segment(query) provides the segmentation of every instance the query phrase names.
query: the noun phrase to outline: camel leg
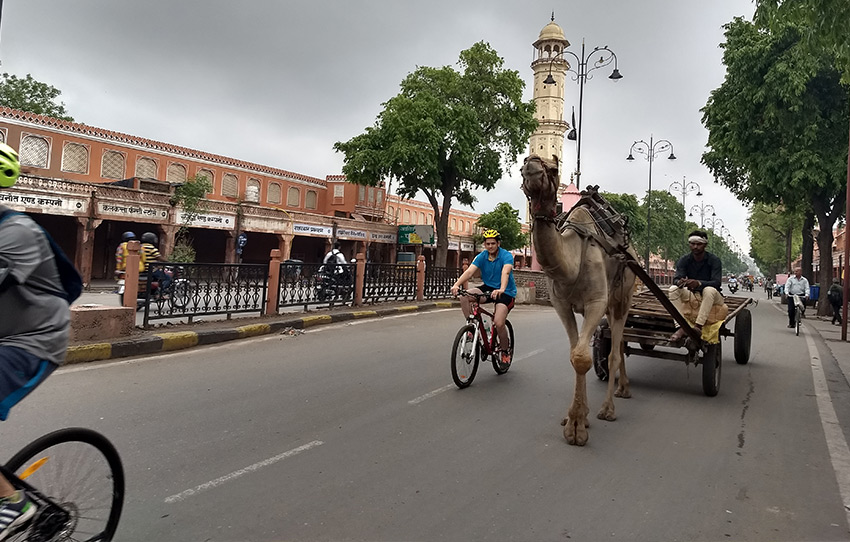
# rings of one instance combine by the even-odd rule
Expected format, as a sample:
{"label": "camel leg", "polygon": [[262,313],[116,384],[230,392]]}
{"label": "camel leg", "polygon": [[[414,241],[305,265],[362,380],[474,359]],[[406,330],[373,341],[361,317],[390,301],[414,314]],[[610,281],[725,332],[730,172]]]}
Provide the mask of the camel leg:
{"label": "camel leg", "polygon": [[[611,340],[612,348],[608,359],[609,377],[605,401],[597,415],[598,419],[604,419],[610,421],[616,420],[616,413],[613,398],[618,397],[628,398],[630,395],[623,357],[622,341],[625,322],[625,318],[609,321],[611,333]],[[615,379],[619,382],[615,393]]]}
{"label": "camel leg", "polygon": [[[567,412],[567,416],[560,422],[564,428],[564,437],[570,445],[585,445],[588,437],[587,430],[589,423],[587,417],[589,411],[586,394],[585,374],[576,370],[576,381],[573,399]],[[565,328],[571,345],[571,362],[575,368],[575,362],[572,354],[579,343],[579,333],[576,320],[571,305],[559,303],[559,297],[553,297],[553,305]]]}

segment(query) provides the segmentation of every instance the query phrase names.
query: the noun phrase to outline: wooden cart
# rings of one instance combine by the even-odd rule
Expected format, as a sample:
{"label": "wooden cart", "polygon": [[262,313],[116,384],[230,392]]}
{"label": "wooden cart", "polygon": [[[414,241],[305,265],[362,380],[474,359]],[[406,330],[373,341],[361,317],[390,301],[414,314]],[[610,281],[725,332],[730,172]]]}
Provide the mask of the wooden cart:
{"label": "wooden cart", "polygon": [[[709,344],[691,335],[684,346],[671,345],[669,339],[676,329],[675,321],[683,322],[683,318],[670,303],[658,286],[653,283],[654,288],[634,296],[624,332],[624,355],[638,354],[643,356],[681,361],[702,366],[704,393],[708,396],[716,396],[719,389],[723,338],[734,337],[734,358],[739,365],[749,363],[752,333],[752,316],[748,306],[753,300],[748,297],[725,296],[724,301],[730,310],[720,330],[720,343]],[[603,320],[593,337],[593,363],[597,376],[604,381],[608,379],[608,355],[611,350],[611,337],[607,321]],[[734,331],[729,329],[734,319]],[[662,302],[658,294],[665,297]],[[688,326],[689,334],[694,330]]]}

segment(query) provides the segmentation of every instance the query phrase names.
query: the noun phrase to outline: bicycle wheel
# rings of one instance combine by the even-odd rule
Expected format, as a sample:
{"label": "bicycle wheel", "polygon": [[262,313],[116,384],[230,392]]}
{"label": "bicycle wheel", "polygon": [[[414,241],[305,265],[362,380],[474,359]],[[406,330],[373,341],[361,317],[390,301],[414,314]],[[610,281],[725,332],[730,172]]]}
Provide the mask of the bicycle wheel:
{"label": "bicycle wheel", "polygon": [[799,308],[798,307],[795,311],[795,336],[799,336],[801,324],[801,316]]}
{"label": "bicycle wheel", "polygon": [[477,372],[479,361],[479,355],[477,345],[474,339],[476,330],[475,325],[470,323],[462,327],[458,332],[453,344],[451,364],[452,377],[456,385],[462,389],[468,387],[472,382]]}
{"label": "bicycle wheel", "polygon": [[[493,354],[492,358],[492,362],[494,369],[497,374],[504,374],[509,370],[511,363],[504,364],[502,362],[497,337],[497,343],[496,350]],[[511,358],[512,361],[513,355],[515,351],[514,333],[511,322],[506,320],[505,324],[508,332],[510,345],[509,349]]]}
{"label": "bicycle wheel", "polygon": [[80,428],[67,428],[45,435],[26,446],[8,461],[5,467],[63,509],[64,513],[50,506],[36,495],[30,495],[40,508],[25,531],[11,535],[10,541],[41,541],[64,540],[110,542],[114,536],[121,514],[124,498],[124,473],[120,458],[114,446],[103,436],[92,430]]}
{"label": "bicycle wheel", "polygon": [[187,280],[183,279],[177,279],[170,286],[170,298],[173,308],[180,310],[183,310],[188,305],[190,297],[189,284]]}

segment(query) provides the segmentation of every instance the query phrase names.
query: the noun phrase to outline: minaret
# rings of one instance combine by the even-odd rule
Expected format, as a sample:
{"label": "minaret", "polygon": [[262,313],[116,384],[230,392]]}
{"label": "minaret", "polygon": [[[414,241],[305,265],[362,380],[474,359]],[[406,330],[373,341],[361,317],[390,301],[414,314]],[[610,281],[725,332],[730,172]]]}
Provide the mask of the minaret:
{"label": "minaret", "polygon": [[[554,22],[554,11],[551,20],[541,31],[537,40],[533,44],[535,51],[531,66],[534,75],[533,90],[533,99],[536,105],[535,117],[539,125],[530,138],[530,153],[549,159],[555,154],[561,162],[564,136],[570,126],[564,119],[564,98],[566,75],[569,65],[562,53],[569,45],[560,26]],[[551,86],[544,83],[550,72],[556,83]]]}

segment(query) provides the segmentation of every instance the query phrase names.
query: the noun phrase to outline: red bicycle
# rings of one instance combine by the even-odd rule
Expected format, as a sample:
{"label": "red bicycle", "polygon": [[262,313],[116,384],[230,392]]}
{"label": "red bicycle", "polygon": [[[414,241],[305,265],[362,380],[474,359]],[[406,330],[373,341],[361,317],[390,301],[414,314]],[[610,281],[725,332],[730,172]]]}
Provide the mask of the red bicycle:
{"label": "red bicycle", "polygon": [[[490,359],[496,373],[500,375],[504,374],[509,370],[511,363],[502,363],[499,341],[495,328],[492,324],[493,314],[480,306],[488,296],[481,294],[473,294],[461,288],[457,294],[472,298],[472,309],[465,325],[458,331],[453,344],[451,365],[452,377],[456,385],[462,389],[468,387],[472,382],[477,372],[480,359]],[[506,319],[505,323],[509,338],[509,345],[508,352],[512,361],[514,349],[514,332],[510,321]]]}

